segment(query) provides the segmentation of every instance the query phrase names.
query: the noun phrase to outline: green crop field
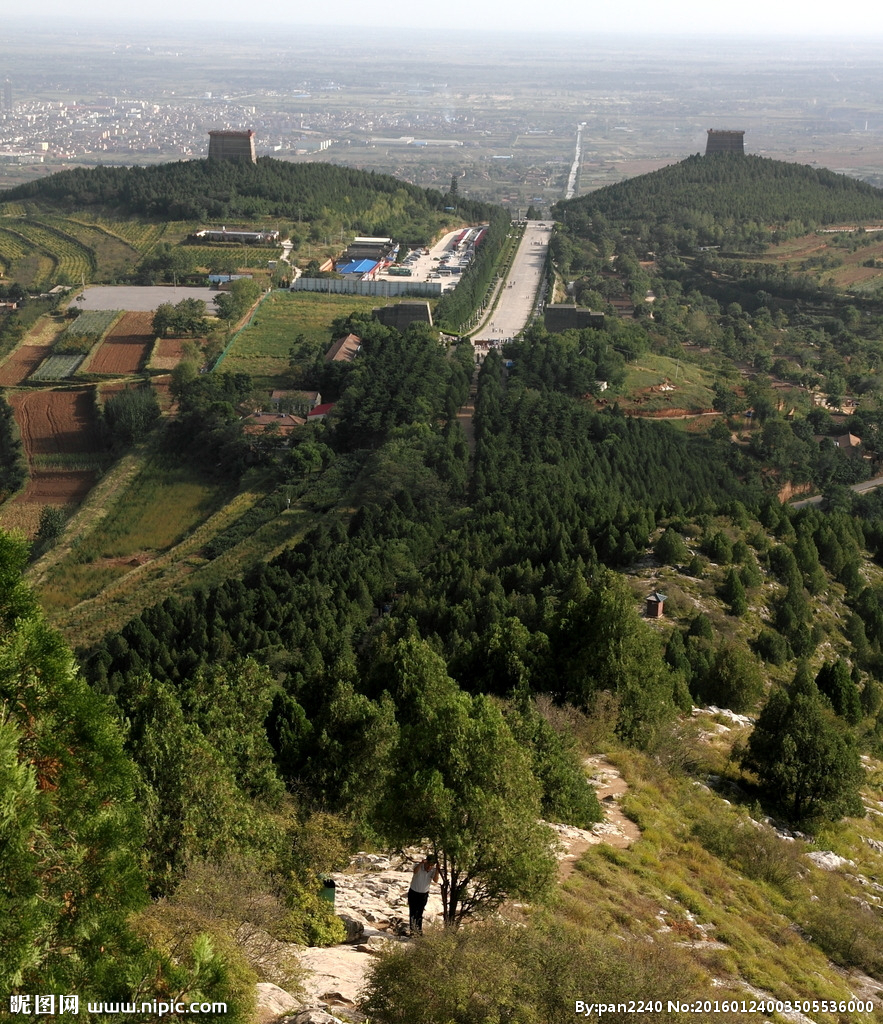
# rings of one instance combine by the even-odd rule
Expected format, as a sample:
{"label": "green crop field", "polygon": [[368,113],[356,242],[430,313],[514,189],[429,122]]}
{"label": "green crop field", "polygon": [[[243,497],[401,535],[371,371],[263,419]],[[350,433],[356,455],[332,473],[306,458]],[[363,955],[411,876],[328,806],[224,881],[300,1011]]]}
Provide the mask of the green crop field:
{"label": "green crop field", "polygon": [[297,335],[301,334],[320,351],[326,349],[332,341],[331,324],[335,318],[354,312],[369,312],[383,301],[376,297],[334,295],[277,290],[273,292],[260,304],[251,323],[236,335],[220,367],[226,372],[244,372],[252,375],[257,386],[272,386],[284,382],[289,365],[289,352]]}
{"label": "green crop field", "polygon": [[66,379],[73,375],[85,357],[85,353],[73,353],[69,354],[58,354],[48,357],[29,377],[29,381],[53,381]]}
{"label": "green crop field", "polygon": [[0,264],[4,269],[5,274],[12,277],[16,264],[28,253],[28,248],[24,239],[19,235],[0,226]]}
{"label": "green crop field", "polygon": [[[73,282],[91,279],[97,264],[96,257],[93,250],[59,228],[31,218],[10,218],[4,220],[4,225],[8,230],[18,233],[30,246],[39,250],[53,261],[55,267],[52,282],[58,277]],[[43,281],[44,286],[50,281]]]}
{"label": "green crop field", "polygon": [[87,353],[122,315],[120,310],[96,310],[82,312],[76,319],[72,320],[58,337],[53,348],[57,354],[66,353]]}
{"label": "green crop field", "polygon": [[228,495],[227,489],[188,467],[152,460],[144,464],[133,481],[121,492],[96,529],[74,544],[68,556],[56,565],[48,576],[42,598],[47,609],[58,611],[69,607],[98,593],[112,580],[132,570],[127,563],[135,556],[148,557],[171,548],[220,506]]}
{"label": "green crop field", "polygon": [[69,234],[94,253],[96,263],[93,280],[115,279],[130,272],[133,265],[141,257],[138,248],[103,226],[78,220],[58,217],[44,219],[46,224]]}
{"label": "green crop field", "polygon": [[142,256],[151,251],[157,243],[164,240],[170,226],[167,222],[153,223],[142,222],[137,220],[128,220],[124,221],[96,221],[96,227],[122,240],[137,251]]}
{"label": "green crop field", "polygon": [[[199,226],[191,222],[170,222],[148,223],[136,220],[126,221],[106,220],[81,213],[69,217],[62,214],[45,212],[33,204],[0,204],[0,271],[30,288],[47,288],[57,283],[78,284],[82,281],[116,281],[131,274],[139,260],[150,253],[161,240],[178,245]],[[244,250],[241,266],[266,267],[266,261],[279,255],[277,249]],[[219,251],[206,247],[195,247],[195,255],[200,265],[204,265],[207,257]]]}
{"label": "green crop field", "polygon": [[226,260],[230,259],[235,260],[237,268],[266,269],[269,260],[278,260],[282,252],[281,247],[253,247],[188,245],[184,246],[184,251],[193,258],[195,266],[209,268],[219,259]]}

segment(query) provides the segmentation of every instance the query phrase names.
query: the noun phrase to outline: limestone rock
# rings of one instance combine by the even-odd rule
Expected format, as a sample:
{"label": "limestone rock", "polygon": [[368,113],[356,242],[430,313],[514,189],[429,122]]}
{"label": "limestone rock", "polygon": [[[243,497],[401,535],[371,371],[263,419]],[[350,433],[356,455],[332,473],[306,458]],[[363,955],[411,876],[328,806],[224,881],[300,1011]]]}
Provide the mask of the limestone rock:
{"label": "limestone rock", "polygon": [[256,1011],[255,1018],[258,1024],[267,1024],[299,1008],[302,1004],[289,993],[283,989],[271,983],[261,982],[256,985]]}
{"label": "limestone rock", "polygon": [[373,962],[373,957],[350,946],[338,946],[327,948],[311,948],[303,951],[300,957],[301,965],[311,972],[304,982],[305,1002],[312,1005],[327,1004],[352,1006],[357,1004],[369,965]]}
{"label": "limestone rock", "polygon": [[819,868],[828,871],[836,870],[844,866],[854,866],[853,862],[837,855],[831,851],[815,851],[807,854],[808,859],[812,860]]}
{"label": "limestone rock", "polygon": [[343,1024],[341,1020],[322,1009],[315,1008],[302,1011],[289,1019],[288,1024]]}
{"label": "limestone rock", "polygon": [[348,943],[354,943],[359,941],[365,933],[365,920],[359,915],[353,912],[337,914],[338,919],[342,921],[346,930],[346,936],[345,941]]}

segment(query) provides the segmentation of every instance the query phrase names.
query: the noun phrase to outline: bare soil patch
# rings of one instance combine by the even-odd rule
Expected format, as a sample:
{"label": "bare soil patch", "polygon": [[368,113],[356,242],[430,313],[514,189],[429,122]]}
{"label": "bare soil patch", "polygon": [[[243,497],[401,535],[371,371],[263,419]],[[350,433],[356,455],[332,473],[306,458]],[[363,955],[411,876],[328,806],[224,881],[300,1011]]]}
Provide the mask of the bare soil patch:
{"label": "bare soil patch", "polygon": [[0,368],[0,385],[11,386],[17,385],[27,379],[49,353],[48,346],[23,345],[18,348]]}
{"label": "bare soil patch", "polygon": [[109,333],[89,363],[88,368],[90,372],[107,374],[116,373],[136,373],[142,366],[153,344],[152,314],[144,312],[127,312]]}
{"label": "bare soil patch", "polygon": [[10,399],[21,433],[24,446],[29,460],[38,455],[92,453],[101,450],[91,395],[86,388],[62,391],[50,390],[12,394]]}
{"label": "bare soil patch", "polygon": [[69,470],[37,469],[33,474],[24,492],[15,499],[17,504],[44,505],[75,505],[81,503],[97,481],[97,472],[93,470]]}
{"label": "bare soil patch", "polygon": [[150,363],[150,369],[159,370],[170,370],[175,368],[183,357],[183,339],[165,338],[157,342]]}
{"label": "bare soil patch", "polygon": [[78,467],[74,457],[71,465],[44,465],[34,462],[37,456],[57,456],[63,459],[83,455],[85,461],[101,450],[91,395],[84,389],[66,391],[36,391],[13,393],[10,398],[29,464],[29,481],[23,493],[14,500],[16,505],[67,505],[80,503],[97,480],[97,470],[88,466]]}

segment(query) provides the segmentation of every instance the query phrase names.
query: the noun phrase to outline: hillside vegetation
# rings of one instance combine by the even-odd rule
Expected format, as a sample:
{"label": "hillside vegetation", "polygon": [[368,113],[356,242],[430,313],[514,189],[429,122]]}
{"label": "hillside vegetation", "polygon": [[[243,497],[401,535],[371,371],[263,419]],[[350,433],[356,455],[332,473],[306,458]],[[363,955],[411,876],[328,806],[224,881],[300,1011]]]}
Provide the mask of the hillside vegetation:
{"label": "hillside vegetation", "polygon": [[607,226],[616,230],[628,224],[637,245],[663,252],[673,248],[683,251],[700,246],[720,246],[737,249],[803,233],[817,226],[856,226],[883,223],[883,194],[880,189],[832,171],[750,155],[717,154],[692,157],[654,172],[631,179],[557,206],[552,212],[560,219],[564,216],[568,227],[579,235],[592,226],[595,231]]}
{"label": "hillside vegetation", "polygon": [[[296,970],[262,956],[252,937],[315,944],[340,942],[343,928],[319,894],[319,874],[344,866],[353,849],[422,847],[439,854],[445,928],[379,958],[364,1006],[376,1024],[544,1024],[573,1018],[576,1002],[647,1000],[652,1021],[698,1020],[706,1000],[738,1000],[727,1019],[775,1019],[777,1000],[824,1024],[857,1024],[881,1015],[854,1005],[883,991],[883,499],[846,489],[878,468],[883,315],[873,296],[853,301],[816,281],[796,281],[699,256],[685,238],[663,249],[664,223],[613,217],[613,200],[599,194],[591,217],[578,200],[553,242],[551,276],[575,281],[578,298],[609,310],[603,328],[552,333],[538,322],[476,369],[473,346],[418,323],[401,332],[336,307],[330,335],[359,334],[360,355],[346,366],[325,363],[320,325],[291,321],[288,379],[335,402],[326,419],[290,433],[243,429],[256,394],[243,347],[211,373],[189,358],[171,380],[176,414],[160,420],[150,393],[105,400],[101,423],[110,430],[126,409],[150,414],[133,456],[101,482],[96,500],[39,562],[33,576],[76,649],[76,667],[19,579],[27,554],[15,540],[0,545],[0,694],[7,708],[0,820],[14,938],[2,976],[17,994],[70,983],[100,999],[160,989],[229,1002],[228,1021],[249,1021],[255,980],[295,986]],[[586,779],[585,757],[605,751],[630,785],[623,807],[643,833],[630,849],[593,848],[561,891],[544,820],[590,828],[604,813]],[[709,164],[708,222],[732,230],[727,179],[748,204],[752,180],[734,162]],[[634,412],[654,414],[678,393],[715,413],[687,430]],[[283,361],[286,304],[269,295],[263,337]],[[783,506],[778,492],[797,483],[824,492],[822,506]],[[749,163],[781,198],[804,177]],[[191,198],[211,168],[172,166]],[[635,318],[612,316],[612,299],[625,293],[639,310]],[[77,863],[89,865],[88,892],[66,882]],[[666,614],[650,619],[645,598],[662,590]],[[664,379],[655,403],[638,401],[655,373]],[[108,198],[125,173],[98,176]],[[669,195],[652,175],[641,194]],[[221,172],[229,189],[248,168]],[[861,446],[834,444],[845,433],[861,437]],[[414,208],[437,217],[432,195]],[[502,236],[505,213],[487,219]],[[628,1008],[604,1016],[634,1021]]]}

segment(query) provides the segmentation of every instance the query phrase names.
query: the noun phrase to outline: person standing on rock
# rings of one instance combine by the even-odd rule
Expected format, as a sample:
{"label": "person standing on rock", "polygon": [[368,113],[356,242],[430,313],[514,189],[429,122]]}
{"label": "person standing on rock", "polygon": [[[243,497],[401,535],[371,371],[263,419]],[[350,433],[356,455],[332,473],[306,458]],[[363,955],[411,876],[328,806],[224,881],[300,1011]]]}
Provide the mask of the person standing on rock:
{"label": "person standing on rock", "polygon": [[428,899],[431,884],[438,881],[440,874],[436,855],[428,854],[425,859],[415,865],[408,893],[409,921],[411,934],[422,935],[423,915]]}

